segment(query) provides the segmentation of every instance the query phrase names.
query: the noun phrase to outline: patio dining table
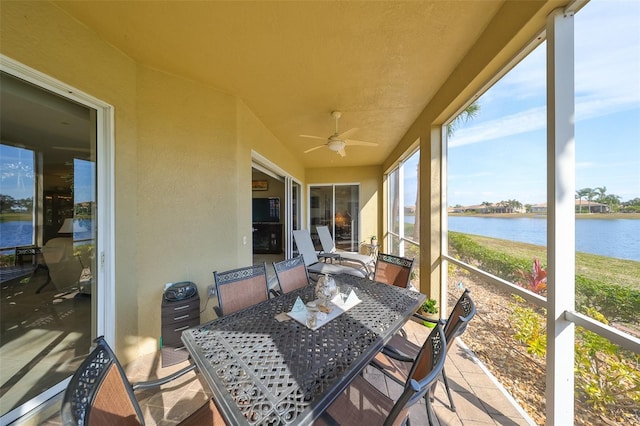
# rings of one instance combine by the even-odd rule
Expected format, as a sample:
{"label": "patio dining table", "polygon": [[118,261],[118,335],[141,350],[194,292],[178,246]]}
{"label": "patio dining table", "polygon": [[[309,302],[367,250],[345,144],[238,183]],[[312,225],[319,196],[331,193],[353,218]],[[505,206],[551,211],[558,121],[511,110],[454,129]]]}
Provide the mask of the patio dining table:
{"label": "patio dining table", "polygon": [[272,425],[309,424],[321,415],[332,402],[365,367],[424,301],[425,294],[345,274],[334,276],[341,292],[348,294],[353,290],[361,302],[315,330],[293,319],[283,319],[282,313],[290,312],[298,296],[305,303],[316,299],[313,284],[258,304],[182,332],[182,340],[210,388],[217,405],[228,424]]}

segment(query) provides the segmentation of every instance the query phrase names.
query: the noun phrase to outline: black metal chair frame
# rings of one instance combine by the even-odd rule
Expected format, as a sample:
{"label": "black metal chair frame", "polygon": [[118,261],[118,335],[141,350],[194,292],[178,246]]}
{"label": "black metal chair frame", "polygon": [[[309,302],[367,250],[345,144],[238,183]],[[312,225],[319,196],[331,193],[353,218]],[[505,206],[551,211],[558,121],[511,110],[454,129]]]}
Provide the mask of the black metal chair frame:
{"label": "black metal chair frame", "polygon": [[273,266],[278,283],[279,287],[279,291],[272,289],[269,290],[271,295],[277,296],[283,294],[284,292],[282,284],[282,280],[281,273],[288,271],[297,267],[301,267],[305,274],[306,278],[307,285],[310,284],[310,280],[308,271],[304,262],[304,259],[302,255],[297,255],[299,256],[293,258],[284,260],[279,262],[273,262]]}
{"label": "black metal chair frame", "polygon": [[266,272],[266,263],[264,263],[246,267],[238,268],[222,272],[213,271],[218,301],[218,306],[213,308],[219,318],[224,315],[224,304],[220,290],[221,286],[232,285],[238,281],[242,281],[263,275],[265,279],[265,294],[267,298],[269,294],[268,283]]}
{"label": "black metal chair frame", "polygon": [[[447,344],[443,328],[444,321],[436,325],[420,349],[415,359],[412,359],[412,366],[405,383],[397,382],[403,385],[404,389],[400,397],[396,400],[388,414],[383,424],[385,426],[390,426],[396,423],[403,410],[417,403],[421,398],[425,398],[427,405],[426,407],[430,426],[435,424],[433,414],[430,398],[427,398],[430,392],[432,386],[437,380],[444,366],[447,349]],[[335,413],[331,415],[331,407],[320,418],[322,422],[329,424],[340,424]],[[413,377],[425,366],[423,362],[428,362],[430,369],[423,378],[419,379]],[[410,420],[407,416],[406,425],[410,425]],[[423,359],[423,357],[430,355],[432,359]]]}
{"label": "black metal chair frame", "polygon": [[121,377],[129,399],[141,425],[145,424],[143,415],[139,404],[134,394],[136,390],[156,387],[169,382],[195,369],[194,363],[164,378],[132,384],[127,379],[123,369],[117,358],[102,335],[94,340],[96,347],[83,362],[72,377],[66,390],[63,398],[61,410],[61,418],[64,425],[82,425],[89,424],[93,405],[101,384],[113,365]]}
{"label": "black metal chair frame", "polygon": [[403,288],[408,288],[411,278],[411,274],[413,270],[414,259],[410,259],[385,253],[380,253],[377,255],[375,269],[373,273],[373,279],[376,280],[376,275],[378,271],[378,265],[381,263],[386,263],[396,265],[404,269],[408,269],[407,279],[406,284]]}
{"label": "black metal chair frame", "polygon": [[[455,338],[464,333],[471,319],[475,316],[476,312],[475,304],[471,298],[469,289],[465,289],[453,308],[451,313],[444,325],[444,331],[449,347]],[[407,355],[402,353],[391,346],[387,345],[382,350],[383,354],[400,361],[413,362],[413,358]],[[450,404],[451,410],[455,412],[456,410],[451,393],[445,369],[443,366],[442,373],[442,377]],[[412,315],[421,321],[425,321],[431,323],[439,323],[443,320],[435,320],[428,318],[416,313]],[[458,315],[457,319],[454,317],[457,313],[460,308],[464,315]]]}

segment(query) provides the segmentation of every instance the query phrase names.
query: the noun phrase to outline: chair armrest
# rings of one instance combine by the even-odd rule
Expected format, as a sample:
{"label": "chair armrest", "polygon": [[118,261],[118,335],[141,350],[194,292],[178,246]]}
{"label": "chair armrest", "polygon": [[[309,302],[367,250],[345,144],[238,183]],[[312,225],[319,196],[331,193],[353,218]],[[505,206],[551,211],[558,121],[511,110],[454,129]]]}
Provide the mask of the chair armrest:
{"label": "chair armrest", "polygon": [[431,323],[436,324],[444,320],[436,320],[425,317],[417,313],[413,313],[413,317],[414,317],[422,321],[425,321]]}
{"label": "chair armrest", "polygon": [[146,389],[159,386],[167,383],[195,369],[196,365],[192,364],[174,373],[163,378],[148,381],[140,382],[131,385],[134,391],[141,389]]}
{"label": "chair armrest", "polygon": [[318,257],[323,259],[326,264],[327,259],[331,259],[332,263],[334,259],[340,260],[341,258],[339,254],[333,253],[319,252],[317,255]]}
{"label": "chair armrest", "polygon": [[273,289],[269,289],[269,298],[273,297],[277,297],[281,295],[282,293],[280,291]]}
{"label": "chair armrest", "polygon": [[382,352],[385,355],[393,359],[400,361],[412,363],[416,360],[414,358],[407,355],[395,348],[387,345],[383,347]]}

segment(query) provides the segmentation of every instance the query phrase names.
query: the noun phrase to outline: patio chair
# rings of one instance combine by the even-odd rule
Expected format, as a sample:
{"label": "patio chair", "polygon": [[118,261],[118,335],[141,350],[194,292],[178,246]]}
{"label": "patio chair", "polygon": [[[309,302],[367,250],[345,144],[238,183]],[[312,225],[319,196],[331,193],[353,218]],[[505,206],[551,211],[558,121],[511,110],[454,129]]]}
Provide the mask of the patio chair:
{"label": "patio chair", "polygon": [[412,269],[414,260],[385,253],[379,253],[376,260],[376,264],[374,274],[374,280],[399,287],[405,288],[409,287]]}
{"label": "patio chair", "polygon": [[278,262],[273,262],[275,273],[280,289],[279,294],[284,294],[305,286],[309,284],[309,279],[308,272],[305,265],[303,256],[299,255],[300,256]]}
{"label": "patio chair", "polygon": [[[105,340],[101,336],[94,340],[96,347],[86,358],[71,378],[63,397],[61,409],[61,420],[64,425],[104,426],[119,425],[144,425],[145,421],[139,404],[134,394],[135,390],[153,388],[169,382],[195,369],[194,364],[184,368],[169,376],[156,380],[131,384],[126,377],[123,369],[117,358]],[[179,424],[185,426],[190,425],[221,424],[225,423],[214,402],[210,400]]]}
{"label": "patio chair", "polygon": [[[409,375],[412,363],[419,352],[419,347],[400,335],[396,334],[376,357],[372,364],[378,368],[386,375],[401,384]],[[444,332],[448,344],[447,349],[451,347],[454,339],[464,333],[469,322],[475,315],[476,311],[475,305],[469,294],[470,290],[465,288],[465,290],[455,305],[449,317],[444,326]],[[442,377],[449,400],[451,410],[456,411],[445,370],[443,366],[442,373]],[[429,319],[416,313],[414,316],[420,320],[438,324],[438,320]],[[437,384],[435,381],[433,387]]]}
{"label": "patio chair", "polygon": [[214,271],[214,278],[217,292],[218,302],[218,306],[213,309],[219,317],[229,314],[253,305],[259,303],[268,299],[268,283],[266,271],[266,263],[259,265],[254,265],[222,272]]}
{"label": "patio chair", "polygon": [[322,250],[319,255],[320,257],[324,257],[332,259],[336,259],[340,261],[345,260],[361,264],[368,274],[372,273],[369,267],[373,265],[374,260],[373,256],[355,252],[343,251],[338,251],[335,246],[335,242],[327,226],[316,226],[319,238],[322,246]]}
{"label": "patio chair", "polygon": [[[336,399],[316,422],[317,425],[331,424],[346,425],[397,425],[409,423],[409,408],[423,397],[429,394],[432,385],[437,379],[444,365],[447,346],[443,329],[441,324],[437,324],[432,331],[419,351],[404,384],[404,390],[400,396],[395,402],[380,391],[376,387],[361,376],[357,376],[345,391],[339,395]],[[427,402],[427,409],[429,424],[433,426],[434,422],[430,398],[425,398]]]}
{"label": "patio chair", "polygon": [[294,239],[299,252],[303,257],[307,269],[310,274],[320,275],[327,274],[331,274],[331,275],[344,273],[360,277],[367,277],[367,272],[357,268],[339,264],[335,264],[320,262],[312,242],[310,234],[307,230],[294,230],[293,233]]}
{"label": "patio chair", "polygon": [[74,254],[73,239],[66,237],[58,237],[48,240],[41,250],[45,265],[38,266],[48,272],[47,281],[36,290],[36,293],[40,293],[45,286],[52,282],[58,291],[74,286],[78,286],[81,275],[83,269],[80,260]]}

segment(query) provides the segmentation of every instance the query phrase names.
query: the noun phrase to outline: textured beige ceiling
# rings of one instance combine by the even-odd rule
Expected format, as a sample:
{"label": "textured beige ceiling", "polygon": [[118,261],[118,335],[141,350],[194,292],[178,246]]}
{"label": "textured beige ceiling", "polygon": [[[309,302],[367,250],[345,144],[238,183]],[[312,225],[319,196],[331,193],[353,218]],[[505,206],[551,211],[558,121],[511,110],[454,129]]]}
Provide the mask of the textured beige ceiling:
{"label": "textured beige ceiling", "polygon": [[[343,1],[223,2],[148,1],[56,2],[63,9],[139,63],[192,79],[240,97],[274,135],[285,144],[309,167],[381,164],[429,101],[468,52],[503,4],[503,0],[477,1]],[[303,151],[323,142],[301,138],[300,134],[330,136],[335,126],[329,112],[333,110],[343,111],[339,130],[359,129],[349,137],[379,143],[379,148],[347,147],[347,157],[343,158],[325,148],[306,155]]]}

